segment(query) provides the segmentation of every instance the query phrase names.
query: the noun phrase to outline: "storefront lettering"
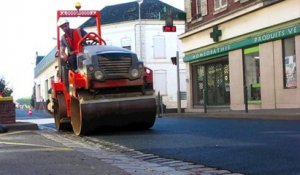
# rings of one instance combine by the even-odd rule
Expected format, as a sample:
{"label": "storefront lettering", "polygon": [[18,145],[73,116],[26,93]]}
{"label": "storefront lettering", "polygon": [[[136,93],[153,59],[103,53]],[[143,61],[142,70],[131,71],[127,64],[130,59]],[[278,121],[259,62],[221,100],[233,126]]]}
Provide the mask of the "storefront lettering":
{"label": "storefront lettering", "polygon": [[193,59],[202,58],[200,57],[205,57],[218,54],[224,52],[231,50],[230,49],[230,45],[226,45],[221,47],[215,48],[201,52],[199,52],[193,55]]}
{"label": "storefront lettering", "polygon": [[286,34],[284,33],[287,33],[283,30],[284,31],[279,31],[272,33],[267,34],[260,36],[254,38],[254,42],[257,43],[263,42],[266,41],[271,40],[285,36]]}
{"label": "storefront lettering", "polygon": [[292,26],[294,27],[287,28],[273,32],[264,34],[257,36],[253,36],[240,41],[231,43],[223,46],[210,49],[202,51],[185,56],[184,60],[188,62],[193,60],[200,59],[228,52],[232,50],[233,50],[249,46],[255,44],[263,43],[266,42],[291,36],[300,33],[300,26],[299,24],[296,26]]}
{"label": "storefront lettering", "polygon": [[286,37],[284,36],[295,34],[299,32],[299,27],[291,27],[293,28],[289,28],[284,30],[277,31],[272,33],[265,34],[260,36],[254,37],[254,43],[259,43],[272,40],[279,38]]}
{"label": "storefront lettering", "polygon": [[291,34],[297,33],[297,27],[292,27],[294,28],[288,29],[288,33]]}

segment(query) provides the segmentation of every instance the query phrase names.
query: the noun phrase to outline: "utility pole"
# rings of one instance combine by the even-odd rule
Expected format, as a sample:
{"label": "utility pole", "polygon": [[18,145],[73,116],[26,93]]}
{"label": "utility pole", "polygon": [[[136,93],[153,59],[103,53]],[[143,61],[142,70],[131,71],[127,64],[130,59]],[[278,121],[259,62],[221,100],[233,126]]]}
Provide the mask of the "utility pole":
{"label": "utility pole", "polygon": [[140,40],[139,44],[140,50],[139,49],[140,53],[140,60],[142,61],[143,60],[142,55],[142,41],[141,26],[141,5],[143,2],[143,0],[137,0],[139,6],[138,10],[139,16],[139,40],[140,38],[139,42]]}
{"label": "utility pole", "polygon": [[177,65],[176,63],[177,69],[177,109],[178,113],[181,113],[181,100],[180,85],[180,79],[179,64],[179,51],[176,51],[176,61]]}

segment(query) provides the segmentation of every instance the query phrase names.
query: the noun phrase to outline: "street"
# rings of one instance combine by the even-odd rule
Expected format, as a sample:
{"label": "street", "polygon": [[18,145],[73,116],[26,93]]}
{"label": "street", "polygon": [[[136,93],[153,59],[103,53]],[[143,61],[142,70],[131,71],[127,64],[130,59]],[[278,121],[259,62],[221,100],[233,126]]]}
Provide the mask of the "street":
{"label": "street", "polygon": [[[246,174],[273,174],[300,174],[300,127],[299,129],[300,121],[261,120],[247,119],[219,119],[199,118],[195,117],[168,117],[158,118],[154,126],[151,130],[141,131],[121,130],[123,131],[111,130],[104,130],[92,135],[83,137],[83,139],[100,143],[105,143],[106,146],[111,147],[108,143],[118,146],[117,150],[123,147],[144,153],[153,155],[153,157],[146,156],[144,160],[150,160],[162,158],[192,163],[195,165],[202,165],[232,172]],[[39,113],[29,118],[25,111],[17,111],[17,116],[23,120],[32,120],[39,121],[41,127],[54,128],[53,122],[41,122],[49,120],[49,115],[44,113]],[[68,137],[77,138],[71,133],[62,133]],[[124,154],[132,155],[134,153],[123,150]]]}

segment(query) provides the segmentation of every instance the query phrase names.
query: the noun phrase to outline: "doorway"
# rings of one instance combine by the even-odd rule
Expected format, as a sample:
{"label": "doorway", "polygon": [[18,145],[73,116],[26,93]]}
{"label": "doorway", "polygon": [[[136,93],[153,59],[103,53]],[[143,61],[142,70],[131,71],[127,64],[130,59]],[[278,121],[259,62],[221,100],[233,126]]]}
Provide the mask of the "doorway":
{"label": "doorway", "polygon": [[229,76],[229,66],[227,60],[221,60],[223,61],[216,62],[197,65],[193,65],[193,75],[194,79],[193,92],[193,102],[194,106],[203,106],[206,99],[206,104],[210,106],[215,106],[230,105],[230,99]]}
{"label": "doorway", "polygon": [[230,103],[229,73],[229,67],[228,62],[218,62],[220,63],[215,63],[206,65],[207,85],[207,105],[213,105],[211,106],[218,105],[229,105]]}

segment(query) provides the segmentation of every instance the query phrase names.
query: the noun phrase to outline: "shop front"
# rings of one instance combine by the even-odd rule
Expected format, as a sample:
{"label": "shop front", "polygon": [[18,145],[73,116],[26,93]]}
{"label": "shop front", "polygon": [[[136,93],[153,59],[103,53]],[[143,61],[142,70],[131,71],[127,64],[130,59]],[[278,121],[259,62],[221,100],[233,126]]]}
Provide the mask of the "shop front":
{"label": "shop front", "polygon": [[192,78],[193,76],[193,94],[195,94],[193,99],[193,103],[194,107],[199,108],[203,107],[205,105],[208,107],[225,106],[229,107],[230,103],[230,99],[229,76],[229,71],[228,58],[227,57],[223,58],[220,58],[212,62],[201,63],[199,64],[194,64],[192,67],[193,73]]}
{"label": "shop front", "polygon": [[201,111],[213,108],[225,108],[232,110],[270,109],[285,108],[300,108],[300,68],[300,54],[300,20],[298,19],[270,27],[257,31],[253,31],[247,34],[196,49],[187,53],[184,59],[189,69],[188,83],[189,88],[188,97],[188,110],[197,110]]}

